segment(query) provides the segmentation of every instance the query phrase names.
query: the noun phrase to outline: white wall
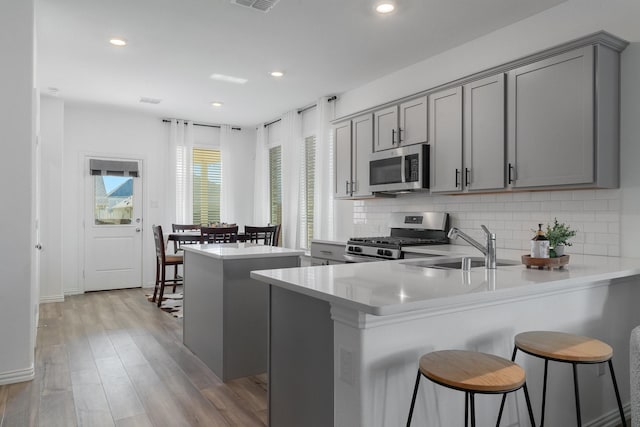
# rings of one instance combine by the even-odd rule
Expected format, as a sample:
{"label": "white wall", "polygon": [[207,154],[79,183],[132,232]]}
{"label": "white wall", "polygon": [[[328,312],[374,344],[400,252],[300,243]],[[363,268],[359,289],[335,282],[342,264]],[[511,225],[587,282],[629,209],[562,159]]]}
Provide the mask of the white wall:
{"label": "white wall", "polygon": [[242,130],[230,130],[226,141],[223,146],[223,190],[227,194],[222,208],[228,218],[223,221],[237,223],[241,230],[244,225],[257,225],[261,226],[267,224],[253,224],[255,157],[256,130],[251,128],[242,128]]}
{"label": "white wall", "polygon": [[37,307],[35,284],[32,280],[32,259],[35,241],[33,232],[32,201],[33,186],[32,175],[34,136],[34,0],[8,0],[2,2],[2,12],[0,16],[0,55],[2,62],[0,69],[0,123],[2,147],[5,152],[0,170],[0,181],[3,185],[3,201],[0,205],[1,230],[4,244],[0,248],[0,291],[3,303],[0,313],[0,384],[23,381],[33,378],[34,358],[35,323]]}
{"label": "white wall", "polygon": [[64,300],[64,293],[61,254],[63,254],[62,225],[63,212],[61,200],[62,194],[64,122],[64,102],[60,99],[43,95],[40,104],[40,125],[41,165],[40,242],[42,246],[40,267],[41,271],[40,302],[55,302]]}
{"label": "white wall", "polygon": [[[503,247],[515,247],[527,244],[529,230],[537,223],[555,215],[583,231],[576,239],[578,244],[569,249],[574,252],[611,255],[640,256],[640,221],[638,201],[640,197],[640,173],[636,165],[640,161],[638,112],[640,108],[640,96],[638,85],[640,70],[638,47],[633,44],[622,53],[621,189],[617,191],[592,191],[524,193],[493,196],[403,196],[393,200],[380,200],[353,202],[348,216],[348,205],[337,218],[336,230],[340,230],[337,237],[366,234],[384,229],[389,212],[410,209],[423,210],[444,209],[453,213],[455,223],[464,227],[476,228],[479,223],[492,221],[494,228],[499,227],[499,245]],[[341,95],[337,107],[337,116],[343,116],[457,79],[603,29],[630,42],[640,42],[640,28],[637,24],[637,18],[640,14],[640,2],[625,0],[570,0],[558,6],[401,70]],[[526,211],[515,205],[510,207],[511,202],[534,202]],[[559,205],[549,202],[560,201],[559,197],[569,197],[569,203]],[[621,223],[625,233],[620,233]]]}
{"label": "white wall", "polygon": [[143,182],[143,283],[150,284],[155,280],[155,252],[151,228],[152,223],[168,226],[165,206],[168,181],[166,172],[168,153],[168,124],[163,123],[159,118],[131,111],[95,105],[66,103],[64,111],[64,147],[63,154],[64,168],[62,181],[63,237],[63,249],[62,253],[64,293],[77,293],[83,291],[81,272],[84,256],[84,248],[82,226],[86,171],[83,168],[85,155],[92,155],[140,159],[144,162],[142,176]]}

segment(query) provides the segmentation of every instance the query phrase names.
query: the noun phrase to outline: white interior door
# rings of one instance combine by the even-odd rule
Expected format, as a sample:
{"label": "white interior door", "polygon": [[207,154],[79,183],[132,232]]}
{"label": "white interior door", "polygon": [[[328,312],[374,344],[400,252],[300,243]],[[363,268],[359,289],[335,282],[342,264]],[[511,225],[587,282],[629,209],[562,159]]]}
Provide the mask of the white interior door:
{"label": "white interior door", "polygon": [[84,281],[84,291],[91,291],[138,287],[142,286],[142,193],[141,162],[137,160],[123,159],[86,159],[87,171],[93,171],[86,174],[84,237],[85,244]]}

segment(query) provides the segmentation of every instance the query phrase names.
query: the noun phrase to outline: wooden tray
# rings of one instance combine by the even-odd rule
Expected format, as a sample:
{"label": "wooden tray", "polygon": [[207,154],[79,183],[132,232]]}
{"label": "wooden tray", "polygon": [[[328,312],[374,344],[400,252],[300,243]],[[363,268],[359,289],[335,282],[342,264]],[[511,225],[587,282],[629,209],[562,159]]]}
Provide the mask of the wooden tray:
{"label": "wooden tray", "polygon": [[565,265],[567,265],[569,261],[569,255],[564,255],[559,257],[551,258],[533,258],[529,255],[522,255],[522,263],[528,268],[537,268],[541,270],[544,269],[555,269],[553,268],[563,269]]}

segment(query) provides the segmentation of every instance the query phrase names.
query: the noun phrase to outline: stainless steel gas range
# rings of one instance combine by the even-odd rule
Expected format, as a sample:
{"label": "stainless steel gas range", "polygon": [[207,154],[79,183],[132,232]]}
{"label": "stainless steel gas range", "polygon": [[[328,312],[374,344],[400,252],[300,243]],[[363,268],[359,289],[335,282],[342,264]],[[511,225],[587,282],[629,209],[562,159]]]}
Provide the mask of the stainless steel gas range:
{"label": "stainless steel gas range", "polygon": [[448,244],[449,217],[447,213],[426,212],[393,213],[390,224],[390,236],[350,238],[347,243],[344,257],[346,262],[359,262],[403,259],[402,247],[430,245]]}

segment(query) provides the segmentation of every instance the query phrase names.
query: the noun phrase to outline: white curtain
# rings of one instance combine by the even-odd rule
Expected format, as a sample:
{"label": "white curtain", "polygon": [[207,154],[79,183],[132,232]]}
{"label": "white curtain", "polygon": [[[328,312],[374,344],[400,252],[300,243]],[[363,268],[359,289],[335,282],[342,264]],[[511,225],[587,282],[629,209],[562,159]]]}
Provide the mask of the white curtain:
{"label": "white curtain", "polygon": [[231,130],[231,126],[227,125],[221,125],[220,132],[220,147],[222,167],[221,173],[222,177],[222,181],[220,201],[220,211],[221,222],[234,223],[236,222],[232,196],[233,198],[231,184],[233,182],[231,161],[234,156],[231,152],[233,149]]}
{"label": "white curtain", "polygon": [[317,135],[316,144],[317,148],[316,167],[316,175],[315,180],[316,184],[315,201],[314,224],[314,238],[329,240],[334,238],[334,214],[333,183],[334,179],[333,162],[333,134],[330,122],[335,118],[335,102],[328,102],[328,97],[321,97],[317,102]]}
{"label": "white curtain", "polygon": [[300,183],[299,178],[303,152],[302,147],[303,143],[301,135],[300,121],[300,117],[295,109],[282,116],[281,129],[282,153],[282,202],[283,208],[282,217],[282,239],[284,247],[293,248],[299,248],[299,211]]}
{"label": "white curtain", "polygon": [[255,151],[254,174],[254,198],[253,221],[257,226],[266,225],[270,219],[269,198],[269,179],[267,137],[266,129],[261,123],[257,130]]}
{"label": "white curtain", "polygon": [[169,155],[170,170],[171,170],[169,187],[170,195],[170,200],[174,200],[175,214],[170,219],[172,223],[185,224],[191,224],[193,220],[192,179],[191,172],[193,141],[193,122],[173,119],[172,118],[170,126]]}

